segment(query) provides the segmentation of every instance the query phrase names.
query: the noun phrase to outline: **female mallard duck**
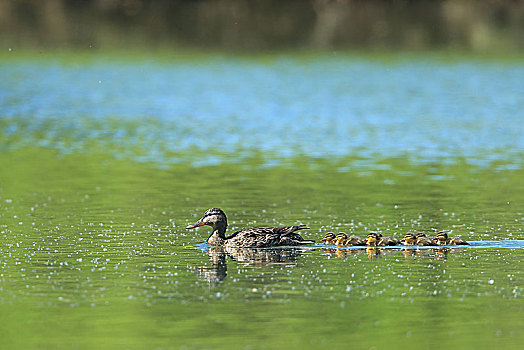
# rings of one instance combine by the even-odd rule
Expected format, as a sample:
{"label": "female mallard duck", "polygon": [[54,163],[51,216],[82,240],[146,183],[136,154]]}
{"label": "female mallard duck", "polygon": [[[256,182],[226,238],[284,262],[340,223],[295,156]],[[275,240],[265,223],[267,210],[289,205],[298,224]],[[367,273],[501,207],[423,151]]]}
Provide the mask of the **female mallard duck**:
{"label": "female mallard duck", "polygon": [[334,243],[336,239],[336,237],[334,233],[333,232],[329,232],[325,234],[323,239],[321,240],[327,245],[329,245]]}
{"label": "female mallard duck", "polygon": [[466,241],[458,237],[448,237],[447,233],[444,231],[439,231],[436,236],[438,245],[468,245],[470,244]]}
{"label": "female mallard duck", "polygon": [[218,208],[213,208],[206,211],[200,220],[185,228],[191,229],[205,225],[211,226],[213,230],[211,234],[207,239],[207,243],[213,246],[240,247],[249,247],[256,248],[280,246],[294,246],[315,243],[311,240],[305,240],[298,234],[293,232],[298,230],[310,228],[305,225],[300,225],[280,227],[261,227],[249,228],[238,231],[227,237],[225,234],[227,227],[227,218],[224,212]]}

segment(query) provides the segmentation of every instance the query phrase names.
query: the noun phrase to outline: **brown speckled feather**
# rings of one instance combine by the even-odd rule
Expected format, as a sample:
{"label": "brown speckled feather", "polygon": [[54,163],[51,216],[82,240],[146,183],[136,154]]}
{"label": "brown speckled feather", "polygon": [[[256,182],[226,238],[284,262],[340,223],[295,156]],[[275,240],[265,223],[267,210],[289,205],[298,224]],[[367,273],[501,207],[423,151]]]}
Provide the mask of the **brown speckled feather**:
{"label": "brown speckled feather", "polygon": [[309,228],[304,225],[294,225],[296,226],[272,227],[260,227],[250,228],[238,231],[226,238],[226,246],[253,247],[261,248],[262,247],[287,246],[298,246],[296,245],[315,243],[312,241],[305,241],[299,234],[293,233],[296,231]]}

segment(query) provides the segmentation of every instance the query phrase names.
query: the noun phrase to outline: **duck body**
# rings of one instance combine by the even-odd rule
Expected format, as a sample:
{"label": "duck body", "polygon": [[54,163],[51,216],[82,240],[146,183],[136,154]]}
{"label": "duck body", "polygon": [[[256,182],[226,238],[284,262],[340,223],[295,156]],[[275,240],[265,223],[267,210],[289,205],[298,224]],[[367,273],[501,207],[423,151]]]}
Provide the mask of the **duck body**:
{"label": "duck body", "polygon": [[400,244],[400,240],[394,237],[387,236],[385,237],[381,237],[381,244],[382,242],[384,246],[395,246]]}
{"label": "duck body", "polygon": [[257,248],[261,248],[281,246],[295,246],[314,243],[314,241],[306,240],[299,235],[296,231],[310,228],[305,225],[300,225],[277,227],[257,227],[244,229],[236,232],[229,236],[225,235],[227,227],[227,218],[224,212],[218,208],[213,208],[206,211],[201,219],[186,228],[190,229],[206,225],[211,226],[213,230],[206,242],[212,246],[236,247]]}
{"label": "duck body", "polygon": [[215,246],[244,247],[252,247],[257,248],[281,246],[297,246],[297,245],[314,243],[314,241],[306,241],[298,234],[293,232],[300,230],[309,228],[304,225],[298,225],[294,226],[274,227],[259,227],[249,228],[238,231],[227,237],[222,238],[220,235],[215,232],[208,238],[208,244]]}
{"label": "duck body", "polygon": [[463,239],[458,237],[450,237],[447,244],[450,245],[469,245],[469,243]]}
{"label": "duck body", "polygon": [[353,246],[365,246],[366,244],[366,240],[363,238],[357,236],[351,235],[346,241],[346,245]]}

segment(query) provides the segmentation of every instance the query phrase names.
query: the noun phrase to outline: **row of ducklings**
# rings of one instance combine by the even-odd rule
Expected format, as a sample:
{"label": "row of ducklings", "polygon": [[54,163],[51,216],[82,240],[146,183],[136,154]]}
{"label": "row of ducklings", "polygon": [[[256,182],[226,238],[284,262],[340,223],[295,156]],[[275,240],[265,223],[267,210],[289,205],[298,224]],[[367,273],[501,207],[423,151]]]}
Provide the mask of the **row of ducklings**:
{"label": "row of ducklings", "polygon": [[435,237],[428,237],[423,233],[406,233],[401,241],[394,237],[384,236],[380,233],[374,232],[369,233],[366,239],[354,235],[348,236],[347,234],[342,232],[336,235],[332,232],[327,233],[322,240],[326,244],[335,244],[338,246],[370,246],[374,247],[379,246],[394,246],[402,244],[407,245],[430,246],[455,245],[468,245],[469,243],[458,237],[448,237],[448,234],[444,231],[439,231]]}

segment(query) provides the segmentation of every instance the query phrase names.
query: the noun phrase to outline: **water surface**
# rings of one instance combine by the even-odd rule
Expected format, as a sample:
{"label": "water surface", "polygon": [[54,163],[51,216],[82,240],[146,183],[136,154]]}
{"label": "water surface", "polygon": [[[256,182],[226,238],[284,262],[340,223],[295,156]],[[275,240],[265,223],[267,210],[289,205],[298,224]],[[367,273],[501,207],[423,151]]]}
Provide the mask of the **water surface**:
{"label": "water surface", "polygon": [[[0,314],[2,345],[7,348],[177,348],[345,348],[350,344],[360,348],[476,348],[520,349],[524,338],[522,316],[524,191],[522,66],[516,63],[464,61],[444,62],[429,58],[388,62],[344,58],[255,60],[218,58],[182,62],[79,60],[5,61],[0,67]],[[217,251],[202,244],[210,233],[207,227],[189,231],[184,228],[210,207],[221,207],[229,217],[229,231],[252,226],[306,224],[311,228],[303,236],[319,241],[328,230],[363,235],[372,230],[397,236],[409,231],[433,233],[444,228],[471,242],[472,246],[433,249],[339,249],[318,244],[308,248]]]}

